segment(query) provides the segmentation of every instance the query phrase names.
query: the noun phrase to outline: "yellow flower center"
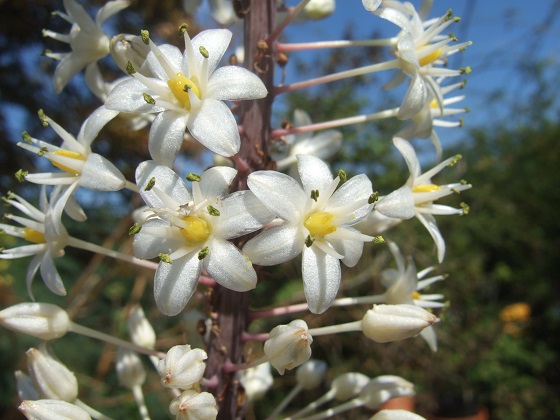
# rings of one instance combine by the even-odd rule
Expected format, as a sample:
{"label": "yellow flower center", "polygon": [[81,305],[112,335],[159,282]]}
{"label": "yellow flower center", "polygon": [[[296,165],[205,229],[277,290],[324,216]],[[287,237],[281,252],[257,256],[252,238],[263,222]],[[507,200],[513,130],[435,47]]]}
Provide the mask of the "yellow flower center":
{"label": "yellow flower center", "polygon": [[331,213],[325,212],[316,212],[311,214],[304,223],[304,225],[308,230],[313,237],[322,237],[336,231],[337,227],[333,222],[334,217]]}
{"label": "yellow flower center", "polygon": [[46,243],[46,240],[44,234],[31,228],[27,227],[23,229],[23,238],[29,242],[40,244],[42,243]]}
{"label": "yellow flower center", "polygon": [[421,296],[422,295],[416,291],[412,293],[411,298],[414,300],[419,300]]}
{"label": "yellow flower center", "polygon": [[188,78],[182,73],[177,73],[177,74],[167,81],[167,83],[173,94],[180,104],[187,110],[191,110],[191,102],[189,97],[188,90],[192,90],[198,98],[201,98],[201,93],[195,82]]}
{"label": "yellow flower center", "polygon": [[[65,150],[58,150],[52,153],[53,155],[62,156],[68,158],[77,159],[75,160],[85,161],[86,157],[79,153],[73,151]],[[55,160],[51,159],[51,163],[56,167],[74,175],[79,175],[80,173],[75,170],[64,165],[60,163]]]}
{"label": "yellow flower center", "polygon": [[440,191],[441,187],[435,184],[425,184],[423,185],[414,186],[412,190],[412,191],[416,193],[423,193]]}
{"label": "yellow flower center", "polygon": [[419,60],[419,64],[422,68],[424,66],[432,63],[440,58],[443,52],[441,48],[440,48],[420,59]]}
{"label": "yellow flower center", "polygon": [[195,216],[186,216],[181,219],[186,225],[186,227],[180,229],[181,234],[186,238],[189,243],[199,243],[203,242],[207,239],[211,232],[211,228],[205,220]]}
{"label": "yellow flower center", "polygon": [[437,100],[435,99],[433,99],[430,103],[430,108],[433,109],[437,109],[439,108],[439,104]]}

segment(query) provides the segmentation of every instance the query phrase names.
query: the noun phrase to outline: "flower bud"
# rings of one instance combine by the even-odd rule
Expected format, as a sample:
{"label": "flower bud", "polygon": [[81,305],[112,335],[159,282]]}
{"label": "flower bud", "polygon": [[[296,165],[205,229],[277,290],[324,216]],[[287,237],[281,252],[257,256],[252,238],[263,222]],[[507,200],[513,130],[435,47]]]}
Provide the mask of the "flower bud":
{"label": "flower bud", "polygon": [[141,360],[136,353],[126,349],[120,348],[119,349],[117,354],[116,369],[120,384],[126,388],[131,389],[137,386],[141,386],[145,381],[147,375]]}
{"label": "flower bud", "polygon": [[206,364],[202,361],[207,358],[206,352],[200,349],[191,349],[191,345],[178,345],[171,348],[164,359],[159,362],[158,369],[161,379],[162,385],[172,388],[188,389],[201,380],[205,370]]}
{"label": "flower bud", "polygon": [[141,37],[139,36],[128,34],[120,34],[112,37],[110,44],[110,49],[111,55],[117,65],[122,71],[126,73],[127,62],[130,62],[134,68],[139,69],[141,68],[147,56],[150,51],[150,47],[143,42]]}
{"label": "flower bud", "polygon": [[45,351],[42,351],[32,348],[26,351],[28,371],[36,387],[39,391],[41,395],[49,399],[64,400],[62,401],[72,402],[76,400],[78,395],[78,385],[75,375],[64,365],[52,357]]}
{"label": "flower bud", "polygon": [[425,418],[417,414],[413,413],[409,411],[398,409],[385,409],[387,410],[382,410],[375,414],[370,420],[426,420]]}
{"label": "flower bud", "polygon": [[134,305],[130,312],[128,320],[128,327],[130,336],[133,343],[144,348],[153,349],[156,341],[156,335],[153,328],[145,316],[144,312],[139,305]]}
{"label": "flower bud", "polygon": [[30,335],[45,340],[49,340],[61,337],[70,329],[71,322],[66,312],[58,306],[46,303],[26,302],[12,306],[0,311],[0,324],[5,327],[14,331]]}
{"label": "flower bud", "polygon": [[402,305],[374,305],[372,309],[367,311],[366,315],[362,318],[362,329],[364,334],[369,338],[380,343],[400,340],[412,337],[418,334],[425,328],[435,323],[438,319],[435,315],[418,306],[401,304]]}
{"label": "flower bud", "polygon": [[365,407],[372,409],[376,409],[390,399],[405,396],[414,396],[415,394],[413,384],[398,376],[390,375],[383,375],[370,380],[358,397],[362,402]]}
{"label": "flower bud", "polygon": [[200,393],[193,390],[186,390],[178,397],[171,402],[169,408],[171,414],[176,415],[176,419],[181,420],[190,420],[194,419],[201,420],[214,420],[217,416],[216,401],[212,394],[205,392]]}
{"label": "flower bud", "polygon": [[324,377],[327,370],[327,366],[326,362],[312,359],[301,365],[296,371],[296,378],[298,385],[302,387],[302,389],[307,390],[314,389],[320,385]]}
{"label": "flower bud", "polygon": [[245,391],[248,400],[253,401],[257,400],[263,397],[273,383],[273,378],[270,369],[270,363],[266,362],[256,366],[257,367],[250,368],[240,372],[239,376],[239,380]]}
{"label": "flower bud", "polygon": [[340,401],[345,401],[356,397],[364,388],[369,382],[370,378],[363,374],[356,372],[350,372],[341,375],[334,379],[331,385],[331,390],[334,390],[334,394],[333,398]]}
{"label": "flower bud", "polygon": [[335,8],[335,0],[311,0],[304,8],[305,13],[310,19],[317,20],[325,18],[329,16],[334,12]]}
{"label": "flower bud", "polygon": [[295,320],[286,325],[280,325],[274,328],[270,333],[269,338],[264,345],[264,352],[270,362],[278,371],[283,376],[285,369],[290,370],[300,365],[309,359],[311,355],[311,350],[310,346],[313,340],[311,336],[308,332],[308,327],[304,320]]}
{"label": "flower bud", "polygon": [[28,400],[23,401],[19,407],[19,409],[27,419],[34,420],[91,420],[90,415],[83,409],[73,404],[63,401],[52,399],[43,399],[34,401]]}
{"label": "flower bud", "polygon": [[15,372],[16,385],[18,396],[21,401],[28,400],[37,400],[41,398],[41,397],[32,380],[28,375],[19,370]]}

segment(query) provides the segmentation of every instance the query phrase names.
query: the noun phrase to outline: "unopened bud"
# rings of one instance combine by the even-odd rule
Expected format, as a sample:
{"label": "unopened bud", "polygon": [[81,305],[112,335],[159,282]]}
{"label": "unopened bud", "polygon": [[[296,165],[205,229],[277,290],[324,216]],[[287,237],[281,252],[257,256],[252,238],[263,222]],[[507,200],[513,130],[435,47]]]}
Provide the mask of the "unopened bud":
{"label": "unopened bud", "polygon": [[65,311],[61,308],[55,305],[46,303],[26,302],[12,306],[0,311],[0,325],[17,332],[29,335],[45,340],[52,340],[64,336],[71,326],[71,321]]}
{"label": "unopened bud", "polygon": [[370,420],[426,420],[425,418],[419,415],[409,411],[400,409],[385,409],[387,410],[382,410],[375,414]]}
{"label": "unopened bud", "polygon": [[29,376],[20,370],[19,370],[15,372],[16,385],[18,396],[21,401],[28,400],[36,400],[41,398],[41,397],[32,380]]}
{"label": "unopened bud", "polygon": [[128,330],[133,343],[139,346],[150,349],[154,348],[156,341],[156,334],[153,328],[147,319],[142,308],[138,305],[134,305],[130,312],[128,320]]}
{"label": "unopened bud", "polygon": [[33,401],[27,400],[22,402],[18,408],[27,419],[34,420],[40,419],[43,420],[91,420],[90,415],[83,409],[73,404],[63,401],[52,399],[44,399]]}
{"label": "unopened bud", "polygon": [[399,305],[374,305],[372,309],[367,311],[366,315],[362,318],[362,329],[364,334],[369,338],[380,343],[400,340],[412,337],[418,334],[425,328],[434,324],[438,319],[435,315],[418,306],[401,304]]}
{"label": "unopened bud", "polygon": [[75,375],[65,366],[60,362],[56,360],[45,351],[32,348],[26,351],[28,371],[35,385],[41,394],[47,398],[70,402],[74,402],[77,398],[78,394],[78,384]]}
{"label": "unopened bud", "polygon": [[356,397],[370,381],[369,377],[363,374],[356,372],[350,372],[341,375],[334,379],[331,384],[331,388],[334,392],[333,398],[340,401],[345,401]]}
{"label": "unopened bud", "polygon": [[146,372],[142,363],[137,354],[127,349],[119,348],[117,355],[116,368],[117,373],[120,384],[128,389],[132,389],[135,387],[140,386],[145,382],[146,376]]}
{"label": "unopened bud", "polygon": [[311,350],[310,346],[313,340],[311,336],[308,332],[308,327],[304,320],[295,320],[286,325],[280,325],[274,328],[270,333],[269,338],[264,345],[264,352],[272,366],[276,368],[282,376],[286,369],[290,370],[300,365],[309,359],[311,355]]}
{"label": "unopened bud", "polygon": [[405,396],[415,396],[414,386],[413,384],[398,376],[390,375],[384,375],[375,378],[369,381],[360,394],[358,398],[362,401],[364,406],[371,409],[376,409],[390,399]]}
{"label": "unopened bud", "polygon": [[185,390],[180,396],[176,398],[170,403],[169,408],[172,415],[176,415],[176,419],[186,419],[212,420],[216,419],[218,413],[214,396],[207,392],[200,393],[193,390]]}
{"label": "unopened bud", "polygon": [[307,17],[313,20],[317,20],[325,18],[329,16],[334,12],[335,8],[335,0],[312,0],[307,3],[304,9],[304,11]]}
{"label": "unopened bud", "polygon": [[171,388],[188,389],[201,380],[206,366],[203,360],[207,359],[207,355],[205,351],[200,349],[191,349],[191,345],[178,345],[171,348],[164,359],[159,362],[158,371],[161,377],[162,385]]}
{"label": "unopened bud", "polygon": [[271,364],[267,362],[256,366],[257,367],[250,368],[240,372],[239,380],[243,387],[248,400],[253,401],[257,400],[263,397],[268,390],[273,384],[273,378],[271,372]]}
{"label": "unopened bud", "polygon": [[297,382],[304,390],[308,390],[316,388],[320,385],[324,377],[328,367],[326,362],[312,359],[297,368],[296,373],[296,378]]}

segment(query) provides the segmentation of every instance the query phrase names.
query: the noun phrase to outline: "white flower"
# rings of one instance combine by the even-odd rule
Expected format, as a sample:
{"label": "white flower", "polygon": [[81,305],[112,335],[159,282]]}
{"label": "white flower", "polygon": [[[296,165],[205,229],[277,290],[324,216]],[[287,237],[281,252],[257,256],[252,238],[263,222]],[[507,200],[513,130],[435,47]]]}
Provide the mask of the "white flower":
{"label": "white flower", "polygon": [[370,420],[426,420],[425,418],[419,415],[406,410],[398,409],[386,409],[380,411],[373,416]]}
{"label": "white flower", "polygon": [[272,385],[274,381],[271,372],[271,366],[269,362],[265,362],[254,367],[239,372],[239,381],[243,387],[248,400],[253,401],[261,399]]}
{"label": "white flower", "polygon": [[382,375],[371,380],[363,389],[358,398],[366,408],[376,409],[390,399],[405,396],[415,396],[414,385],[408,381],[398,376],[392,375]]}
{"label": "white flower", "polygon": [[[256,287],[257,277],[250,261],[228,240],[253,232],[272,220],[273,216],[250,191],[240,191],[228,195],[228,187],[237,172],[234,168],[215,167],[203,172],[200,182],[193,182],[192,195],[178,175],[168,168],[149,160],[139,165],[136,174],[140,194],[151,209],[152,214],[134,239],[134,253],[137,257],[150,259],[158,256],[163,257],[155,274],[154,293],[158,307],[165,315],[176,315],[183,309],[194,292],[202,267],[220,284],[232,290],[242,292]],[[152,178],[156,184],[146,192],[146,187]]]}
{"label": "white flower", "polygon": [[316,388],[320,385],[323,380],[327,370],[328,366],[326,362],[318,360],[312,359],[306,362],[297,368],[296,373],[296,378],[298,386],[305,390],[308,390]]}
{"label": "white flower", "polygon": [[55,305],[46,303],[26,302],[17,304],[0,311],[0,325],[15,331],[37,337],[43,340],[49,340],[61,337],[67,333],[71,326],[71,321],[66,311]]}
{"label": "white flower", "polygon": [[59,12],[55,13],[73,25],[68,35],[60,34],[44,29],[43,36],[52,38],[56,40],[70,44],[72,51],[68,53],[59,53],[45,52],[46,56],[60,61],[55,71],[54,78],[55,90],[59,94],[73,76],[86,67],[96,66],[96,62],[108,54],[110,41],[108,37],[101,28],[102,24],[109,18],[130,5],[129,1],[119,0],[109,2],[99,10],[94,21],[87,13],[82,6],[73,0],[62,0],[67,13]]}
{"label": "white flower", "polygon": [[246,243],[243,250],[254,264],[265,265],[275,265],[290,260],[303,252],[302,271],[306,298],[311,312],[322,313],[328,308],[336,296],[341,278],[340,260],[349,267],[356,265],[363,251],[363,243],[371,241],[373,237],[364,235],[351,227],[367,216],[372,207],[369,203],[372,192],[371,181],[364,175],[355,176],[337,189],[340,183],[340,177],[333,178],[328,165],[318,158],[307,155],[298,155],[298,168],[303,187],[291,177],[274,171],[259,171],[251,174],[248,178],[248,186],[262,202],[285,222],[266,230]]}
{"label": "white flower", "polygon": [[117,353],[116,368],[118,378],[121,385],[131,390],[136,387],[140,386],[146,381],[146,372],[142,362],[138,355],[132,351],[124,348],[119,348]]}
{"label": "white flower", "polygon": [[213,152],[228,157],[238,153],[240,145],[240,137],[236,121],[231,111],[223,101],[257,99],[265,97],[267,93],[265,86],[257,76],[244,68],[233,66],[227,66],[216,69],[217,65],[228,47],[232,34],[228,29],[205,30],[191,40],[184,30],[185,50],[182,55],[176,47],[169,45],[157,46],[150,41],[151,50],[144,65],[155,77],[147,77],[142,74],[143,69],[131,74],[132,78],[116,86],[105,104],[107,108],[130,113],[158,113],[151,127],[149,138],[149,150],[153,159],[162,165],[172,166],[183,141],[185,129],[198,141]]}
{"label": "white flower", "polygon": [[72,402],[76,401],[78,394],[78,384],[75,376],[67,367],[43,350],[32,348],[26,351],[28,371],[32,379],[35,386],[39,391],[41,395],[47,398]]}
{"label": "white flower", "polygon": [[26,180],[37,184],[48,185],[68,185],[76,183],[85,188],[106,191],[114,191],[122,189],[126,183],[124,176],[111,162],[99,155],[92,152],[91,144],[103,127],[119,113],[100,107],[84,122],[76,139],[51,119],[40,112],[40,117],[44,124],[49,124],[63,140],[61,148],[32,137],[25,133],[23,135],[24,142],[19,142],[18,146],[49,159],[54,166],[64,171],[30,174],[25,176]]}
{"label": "white flower", "polygon": [[306,362],[311,357],[311,344],[314,340],[308,331],[308,327],[305,321],[297,319],[291,322],[287,325],[280,325],[272,329],[269,335],[269,339],[264,343],[264,352],[271,365],[283,376],[286,369],[290,370]]}
{"label": "white flower", "polygon": [[212,420],[216,419],[217,415],[216,401],[213,395],[207,392],[200,393],[193,390],[186,390],[178,397],[171,402],[169,408],[172,415],[175,415],[177,420]]}
{"label": "white flower", "polygon": [[419,162],[413,147],[406,140],[396,137],[392,141],[404,157],[410,172],[410,176],[404,186],[386,196],[379,199],[375,206],[375,210],[388,217],[400,219],[408,219],[416,216],[426,228],[434,240],[438,250],[438,261],[442,262],[445,254],[445,243],[437,226],[434,215],[465,214],[465,208],[457,209],[449,206],[434,204],[434,201],[451,194],[461,192],[473,186],[462,182],[443,185],[436,185],[431,182],[431,178],[447,166],[453,166],[461,156],[459,155],[450,158],[440,163],[430,170],[422,174]]}
{"label": "white flower", "polygon": [[171,388],[188,389],[201,380],[205,370],[206,366],[204,362],[207,358],[206,352],[201,349],[191,349],[191,345],[178,345],[171,348],[164,359],[159,362],[158,369],[161,379],[162,385]]}
{"label": "white flower", "polygon": [[409,119],[418,113],[431,99],[430,93],[435,99],[441,108],[443,101],[441,89],[433,77],[451,77],[470,72],[470,69],[453,70],[441,67],[447,57],[466,48],[471,42],[448,45],[453,41],[457,41],[454,36],[440,35],[448,26],[459,20],[452,17],[451,11],[439,18],[423,22],[412,4],[408,2],[402,3],[398,1],[384,0],[382,5],[375,13],[401,27],[402,31],[399,35],[395,52],[400,62],[400,71],[385,87],[391,88],[402,83],[407,76],[411,77],[411,81],[398,113],[397,117],[401,119]]}
{"label": "white flower", "polygon": [[[322,159],[326,159],[334,155],[340,148],[342,144],[342,133],[335,130],[326,130],[314,136],[312,132],[301,133],[285,136],[284,140],[288,149],[287,156],[283,156],[287,153],[278,153],[273,157],[277,162],[277,169],[282,170],[290,167],[290,175],[295,176],[293,169],[297,160],[297,154],[312,155]],[[296,109],[294,112],[294,127],[299,127],[312,124],[310,117],[304,110]]]}
{"label": "white flower", "polygon": [[137,304],[133,306],[130,312],[128,320],[128,328],[131,339],[133,343],[139,346],[151,349],[154,348],[156,341],[156,334],[151,324],[147,319],[141,306]]}
{"label": "white flower", "polygon": [[[386,303],[393,305],[404,304],[411,304],[426,308],[442,308],[446,304],[436,301],[443,299],[443,295],[439,294],[421,294],[418,292],[436,282],[443,280],[445,277],[441,275],[422,280],[424,276],[431,272],[435,267],[430,267],[418,273],[412,257],[408,259],[408,266],[405,268],[405,261],[396,244],[392,241],[388,241],[389,248],[397,264],[397,269],[387,269],[382,272],[382,283],[387,289],[384,294]],[[431,325],[423,330],[420,334],[426,341],[433,351],[437,351],[437,342],[435,332]]]}
{"label": "white flower", "polygon": [[6,214],[5,217],[20,224],[25,227],[15,227],[0,223],[0,228],[9,235],[22,238],[33,244],[20,246],[15,248],[2,250],[0,254],[0,259],[9,259],[20,258],[35,255],[30,263],[26,275],[26,284],[29,296],[33,298],[31,290],[31,284],[34,277],[39,268],[44,282],[53,293],[60,295],[65,295],[66,291],[54,264],[53,259],[64,255],[64,249],[70,237],[61,222],[61,215],[64,207],[73,190],[69,187],[60,198],[61,187],[55,188],[51,194],[50,204],[46,196],[46,188],[42,187],[40,197],[40,210],[35,207],[18,195],[11,193],[4,199],[5,203],[12,205],[30,218]]}
{"label": "white flower", "polygon": [[42,399],[34,401],[26,400],[22,402],[18,408],[27,419],[34,420],[91,420],[90,415],[83,409],[73,404],[67,402],[54,399]]}

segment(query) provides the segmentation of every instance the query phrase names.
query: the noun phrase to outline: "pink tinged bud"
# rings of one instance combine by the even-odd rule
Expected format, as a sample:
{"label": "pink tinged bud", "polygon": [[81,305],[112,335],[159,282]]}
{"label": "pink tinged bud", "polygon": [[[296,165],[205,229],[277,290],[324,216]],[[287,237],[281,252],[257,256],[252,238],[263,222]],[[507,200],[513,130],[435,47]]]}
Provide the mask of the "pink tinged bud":
{"label": "pink tinged bud", "polygon": [[334,379],[331,385],[331,390],[334,390],[334,399],[341,401],[345,401],[356,397],[364,388],[369,382],[370,378],[363,374],[356,372],[349,372],[341,375]]}
{"label": "pink tinged bud", "polygon": [[37,400],[41,398],[41,397],[32,380],[28,375],[19,370],[15,372],[16,385],[18,396],[21,401],[28,400]]}
{"label": "pink tinged bud", "polygon": [[371,380],[364,388],[358,397],[362,402],[365,407],[372,409],[376,409],[388,400],[399,397],[406,396],[415,396],[414,386],[413,384],[398,376],[390,375],[382,375]]}
{"label": "pink tinged bud", "polygon": [[298,368],[296,372],[296,378],[298,385],[302,387],[304,390],[308,390],[316,388],[320,385],[324,378],[328,366],[324,361],[316,360],[309,360]]}
{"label": "pink tinged bud", "polygon": [[92,420],[89,414],[81,408],[68,402],[52,399],[43,399],[41,400],[33,401],[29,400],[23,401],[19,407],[19,410],[24,414],[27,419],[34,420]]}
{"label": "pink tinged bud", "polygon": [[435,315],[418,306],[401,304],[402,305],[374,305],[372,309],[367,311],[366,315],[362,318],[362,329],[364,334],[369,338],[379,343],[401,340],[418,335],[423,329],[434,324],[438,319]]}
{"label": "pink tinged bud", "polygon": [[214,420],[217,416],[216,402],[213,395],[207,392],[200,393],[193,390],[186,390],[178,397],[171,402],[169,408],[171,414],[175,415],[177,420]]}
{"label": "pink tinged bud", "polygon": [[208,358],[206,352],[200,349],[191,349],[191,345],[179,345],[171,348],[168,352],[165,359],[160,361],[158,367],[158,371],[161,377],[162,385],[171,388],[188,389],[201,380],[205,370],[206,365],[203,361]]}
{"label": "pink tinged bud", "polygon": [[311,350],[310,346],[313,340],[311,336],[308,332],[308,327],[304,320],[295,320],[287,325],[280,325],[274,328],[270,333],[269,338],[264,345],[264,352],[272,366],[276,368],[282,376],[286,369],[290,370],[300,365],[309,359],[311,355]]}
{"label": "pink tinged bud", "polygon": [[63,336],[70,329],[71,321],[65,311],[58,306],[46,303],[26,302],[28,303],[20,303],[0,311],[0,324],[9,329],[45,340],[55,339]]}
{"label": "pink tinged bud", "polygon": [[119,348],[117,355],[116,369],[120,384],[126,388],[131,389],[137,386],[141,386],[145,381],[147,375],[141,360],[137,354],[129,350]]}
{"label": "pink tinged bud", "polygon": [[139,305],[135,305],[131,310],[128,321],[128,327],[130,336],[133,343],[139,346],[146,348],[153,349],[156,342],[156,335],[153,328],[147,319],[142,309]]}
{"label": "pink tinged bud", "polygon": [[240,375],[239,380],[245,391],[248,400],[253,401],[257,400],[263,397],[268,390],[273,385],[273,380],[270,363],[266,362],[255,367],[240,371]]}
{"label": "pink tinged bud", "polygon": [[75,376],[68,368],[45,352],[32,348],[26,352],[28,363],[28,371],[36,387],[44,398],[73,402],[77,399],[78,393],[78,384]]}

